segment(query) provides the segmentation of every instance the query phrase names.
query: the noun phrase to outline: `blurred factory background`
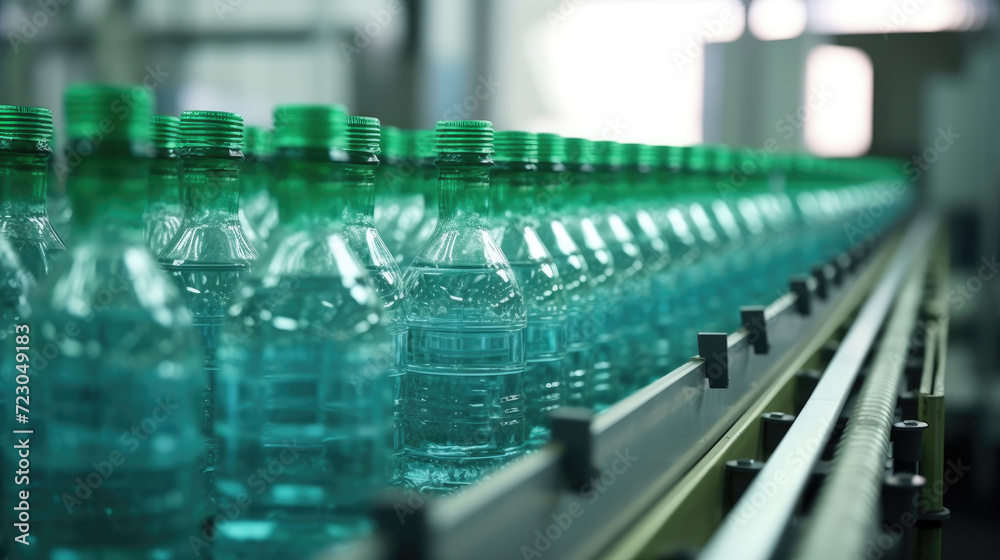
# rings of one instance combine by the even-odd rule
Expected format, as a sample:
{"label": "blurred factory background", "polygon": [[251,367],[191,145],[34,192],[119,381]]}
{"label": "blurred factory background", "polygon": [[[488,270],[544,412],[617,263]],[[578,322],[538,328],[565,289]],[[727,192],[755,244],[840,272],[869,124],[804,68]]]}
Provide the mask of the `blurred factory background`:
{"label": "blurred factory background", "polygon": [[269,124],[272,106],[286,102],[342,102],[355,114],[373,115],[399,127],[430,127],[439,119],[481,118],[492,120],[499,129],[524,129],[623,141],[684,145],[715,142],[831,156],[881,155],[901,158],[931,204],[950,215],[954,257],[948,415],[950,458],[972,467],[946,497],[956,519],[946,530],[945,557],[972,557],[980,541],[963,538],[978,528],[996,527],[997,473],[1000,436],[1000,281],[993,281],[1000,242],[1000,40],[996,2],[983,0],[284,0],[0,0],[0,99],[3,103],[49,106],[60,123],[62,90],[76,81],[136,82],[156,90],[159,113],[176,114],[185,109],[221,109],[242,113],[250,124]]}

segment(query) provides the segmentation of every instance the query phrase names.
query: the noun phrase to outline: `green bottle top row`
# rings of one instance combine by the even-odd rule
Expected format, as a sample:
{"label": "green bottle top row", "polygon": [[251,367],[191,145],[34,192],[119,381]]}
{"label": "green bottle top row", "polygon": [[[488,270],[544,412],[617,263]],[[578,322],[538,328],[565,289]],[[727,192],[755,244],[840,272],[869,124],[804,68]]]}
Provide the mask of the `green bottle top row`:
{"label": "green bottle top row", "polygon": [[[252,159],[269,157],[277,150],[323,149],[354,153],[394,164],[409,160],[425,165],[439,158],[452,156],[478,156],[500,162],[564,164],[602,169],[666,169],[671,171],[711,175],[737,174],[760,175],[776,171],[803,177],[897,177],[902,175],[898,162],[873,158],[833,160],[798,154],[782,154],[716,145],[679,147],[562,137],[557,134],[494,130],[489,120],[439,121],[434,130],[404,130],[389,126],[382,127],[377,118],[350,116],[343,105],[289,104],[278,106],[273,113],[274,129],[245,125],[240,114],[217,111],[185,111],[180,117],[153,115],[154,98],[148,89],[141,86],[121,86],[101,84],[76,84],[65,92],[66,135],[72,146],[89,140],[91,149],[106,141],[149,144],[159,150],[219,149]],[[51,111],[45,108],[0,105],[0,149],[51,153],[54,133]]]}

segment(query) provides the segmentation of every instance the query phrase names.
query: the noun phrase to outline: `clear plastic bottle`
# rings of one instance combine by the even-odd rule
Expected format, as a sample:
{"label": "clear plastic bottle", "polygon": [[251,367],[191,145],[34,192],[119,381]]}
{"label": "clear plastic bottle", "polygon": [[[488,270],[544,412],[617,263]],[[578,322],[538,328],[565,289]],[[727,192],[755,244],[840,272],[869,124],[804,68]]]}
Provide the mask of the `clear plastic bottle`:
{"label": "clear plastic bottle", "polygon": [[[25,211],[22,193],[37,181],[32,172],[48,150],[51,139],[51,115],[47,110],[22,107],[0,106],[0,169],[0,200],[5,228],[14,225],[19,234],[24,229],[16,218],[10,225],[11,215]],[[0,238],[0,376],[4,389],[0,391],[0,464],[4,473],[11,473],[17,470],[16,463],[6,463],[4,453],[13,446],[12,430],[19,429],[13,422],[15,413],[13,406],[16,396],[21,393],[15,389],[15,378],[20,372],[15,369],[18,364],[15,360],[15,329],[25,308],[27,294],[34,285],[34,278],[21,263],[17,252],[5,236],[10,233],[6,228]],[[5,475],[0,482],[0,551],[5,558],[10,545],[15,544],[8,536],[16,521],[12,516],[16,501],[8,501],[8,488],[12,500],[23,487],[13,484],[15,477]],[[15,195],[15,201],[8,200],[12,190]],[[34,237],[32,228],[28,232],[29,237]]]}
{"label": "clear plastic bottle", "polygon": [[698,230],[693,223],[687,203],[690,198],[689,185],[683,178],[684,168],[684,149],[672,146],[658,146],[656,150],[658,164],[654,167],[646,200],[657,224],[662,224],[659,232],[670,248],[671,268],[674,272],[672,298],[666,304],[672,312],[674,329],[671,349],[676,367],[697,353],[697,333],[706,309],[702,304],[701,291],[707,280],[703,264],[706,247],[696,234]]}
{"label": "clear plastic bottle", "polygon": [[345,128],[343,108],[323,105],[283,105],[275,109],[275,191],[281,220],[273,233],[267,255],[261,259],[229,307],[220,355],[216,431],[220,447],[216,484],[220,512],[235,511],[239,514],[218,525],[219,537],[212,555],[217,560],[242,559],[307,558],[328,544],[363,535],[372,529],[368,514],[374,494],[390,482],[392,398],[383,357],[393,354],[393,341],[371,278],[350,247],[343,216],[348,205],[340,175],[349,158],[341,147]]}
{"label": "clear plastic bottle", "polygon": [[392,255],[376,229],[374,217],[374,192],[375,170],[379,164],[380,126],[378,119],[360,116],[348,116],[346,120],[346,132],[342,146],[349,159],[340,168],[342,180],[342,192],[332,194],[345,200],[342,214],[343,230],[350,246],[370,276],[376,292],[383,305],[383,321],[391,331],[393,339],[392,355],[377,357],[382,360],[379,366],[387,371],[390,377],[393,391],[393,480],[399,483],[404,459],[402,436],[402,423],[399,413],[403,377],[405,370],[407,336],[406,325],[402,315],[403,299],[402,275]]}
{"label": "clear plastic bottle", "polygon": [[0,105],[0,119],[18,127],[18,137],[6,142],[0,142],[0,235],[6,238],[16,252],[23,267],[38,280],[43,279],[50,269],[54,258],[65,250],[65,246],[49,221],[46,201],[49,172],[49,162],[52,156],[52,121],[51,112],[46,108]]}
{"label": "clear plastic bottle", "polygon": [[180,228],[183,214],[180,183],[178,172],[178,158],[177,153],[180,141],[180,119],[172,116],[156,115],[153,122],[152,135],[154,154],[149,166],[148,199],[144,215],[144,237],[153,254],[157,255],[166,247]]}
{"label": "clear plastic bottle", "polygon": [[538,173],[538,137],[535,133],[504,131],[495,134],[494,166],[490,175],[493,198],[491,218],[494,239],[507,258],[524,297],[527,311],[526,350],[526,365],[524,376],[526,415],[528,425],[527,446],[532,449],[541,448],[550,438],[549,414],[565,404],[567,379],[566,362],[566,319],[563,283],[552,255],[537,233],[540,223],[535,214]]}
{"label": "clear plastic bottle", "polygon": [[[12,474],[18,470],[16,455],[8,463],[6,454],[15,444],[12,431],[31,428],[15,424],[15,403],[27,406],[30,402],[30,384],[26,389],[16,383],[17,376],[23,373],[16,368],[24,363],[16,361],[17,336],[24,331],[19,326],[26,307],[28,293],[34,286],[36,277],[41,280],[51,265],[50,258],[62,251],[62,244],[49,224],[45,212],[45,177],[50,175],[52,128],[51,114],[48,109],[0,105],[0,236],[0,380],[3,384],[0,397],[0,469],[4,474],[0,484],[0,552],[6,559],[9,546],[24,546],[13,542],[12,530],[17,520],[13,509],[20,501],[13,499],[27,486],[14,482],[18,477]],[[21,263],[19,253],[32,260],[35,266],[34,275]],[[28,375],[30,363],[22,369]]]}
{"label": "clear plastic bottle", "polygon": [[[66,183],[73,205],[75,241],[69,253],[59,260],[32,297],[29,317],[31,395],[31,546],[26,548],[30,558],[141,558],[178,559],[191,557],[188,538],[200,533],[197,511],[203,500],[198,471],[202,455],[199,350],[199,338],[175,286],[158,268],[142,237],[150,143],[151,97],[142,87],[74,86],[65,93],[69,138],[77,153],[87,153],[72,170]],[[93,123],[113,123],[98,131]],[[8,461],[15,449],[3,449]],[[125,103],[132,109],[126,113],[119,110]]]}
{"label": "clear plastic bottle", "polygon": [[652,146],[641,144],[624,144],[623,180],[612,194],[620,201],[610,218],[620,220],[619,229],[630,231],[641,255],[644,268],[638,280],[650,282],[649,301],[646,305],[649,319],[649,375],[639,381],[645,385],[668,373],[679,364],[675,362],[674,350],[676,283],[677,272],[672,255],[672,249],[650,211],[651,205],[643,200],[647,191],[656,190],[654,168],[656,164],[656,153]]}
{"label": "clear plastic bottle", "polygon": [[238,213],[239,197],[239,165],[242,158],[242,117],[231,113],[199,111],[185,111],[181,117],[181,153],[182,187],[186,207],[180,230],[159,256],[159,266],[171,276],[185,298],[194,320],[202,335],[206,386],[204,394],[204,434],[208,445],[204,469],[206,486],[211,489],[216,453],[212,428],[214,387],[218,367],[216,354],[223,320],[239,285],[248,274],[258,254],[241,226]]}
{"label": "clear plastic bottle", "polygon": [[600,233],[600,218],[594,211],[592,204],[595,189],[594,165],[597,160],[594,141],[578,138],[566,138],[565,143],[567,173],[563,174],[565,199],[560,214],[568,231],[581,250],[587,263],[595,304],[587,328],[595,334],[594,358],[589,407],[599,411],[615,403],[626,392],[621,377],[622,366],[627,360],[628,349],[622,344],[621,307],[622,282],[616,268],[613,255],[607,243]]}
{"label": "clear plastic bottle", "polygon": [[566,343],[567,350],[566,371],[566,402],[568,406],[587,407],[592,405],[592,386],[594,382],[595,348],[599,325],[595,318],[595,298],[586,258],[566,227],[561,216],[570,177],[566,167],[565,140],[560,136],[552,134],[539,134],[538,178],[535,183],[534,212],[538,223],[536,231],[550,253],[562,280],[567,328]]}
{"label": "clear plastic bottle", "polygon": [[623,145],[612,141],[599,141],[595,143],[596,165],[592,180],[578,188],[586,191],[589,202],[584,208],[611,253],[617,286],[616,315],[623,342],[618,372],[619,398],[631,393],[645,384],[652,376],[652,349],[654,345],[650,325],[650,313],[652,300],[652,276],[634,236],[619,213],[617,207],[625,193],[627,180],[624,171],[625,157]]}
{"label": "clear plastic bottle", "polygon": [[729,273],[730,268],[727,251],[727,239],[712,218],[711,203],[706,195],[714,188],[707,175],[709,163],[705,147],[701,146],[684,147],[682,172],[677,181],[678,203],[682,205],[691,225],[702,255],[700,270],[701,281],[698,291],[698,302],[702,312],[689,323],[695,331],[726,332],[726,321]]}
{"label": "clear plastic bottle", "polygon": [[403,384],[403,436],[406,453],[405,483],[425,493],[444,492],[472,483],[486,473],[524,453],[526,429],[524,401],[525,333],[527,318],[524,300],[508,261],[491,236],[486,217],[490,197],[488,176],[493,148],[493,126],[488,121],[444,121],[438,123],[439,209],[436,230],[404,274],[405,300],[404,307],[409,339],[406,373]]}

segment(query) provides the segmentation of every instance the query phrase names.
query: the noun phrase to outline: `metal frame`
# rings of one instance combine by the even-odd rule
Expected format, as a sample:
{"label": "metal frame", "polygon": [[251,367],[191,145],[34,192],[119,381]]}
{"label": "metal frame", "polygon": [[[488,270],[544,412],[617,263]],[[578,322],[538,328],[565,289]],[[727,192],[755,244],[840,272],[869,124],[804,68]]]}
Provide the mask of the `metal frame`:
{"label": "metal frame", "polygon": [[[700,558],[707,560],[738,558],[749,560],[768,560],[777,551],[810,475],[811,468],[820,458],[825,443],[831,434],[860,369],[905,280],[917,259],[925,253],[938,225],[938,218],[924,215],[919,217],[911,224],[886,272],[847,333],[808,402],[765,466],[756,477],[730,515],[703,550]],[[744,515],[749,510],[753,515]]]}

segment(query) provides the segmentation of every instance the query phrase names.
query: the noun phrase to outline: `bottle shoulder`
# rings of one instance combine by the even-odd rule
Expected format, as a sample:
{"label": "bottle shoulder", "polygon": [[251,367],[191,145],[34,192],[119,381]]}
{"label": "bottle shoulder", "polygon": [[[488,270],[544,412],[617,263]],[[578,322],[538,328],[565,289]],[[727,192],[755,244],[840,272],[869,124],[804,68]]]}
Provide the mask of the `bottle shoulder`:
{"label": "bottle shoulder", "polygon": [[238,221],[209,221],[200,223],[185,217],[173,238],[159,256],[160,265],[166,268],[181,267],[192,264],[228,265],[236,267],[248,267],[258,260],[259,254]]}
{"label": "bottle shoulder", "polygon": [[58,316],[77,319],[88,325],[104,322],[118,323],[149,322],[152,330],[190,329],[191,317],[176,286],[157,266],[150,252],[144,245],[129,243],[108,244],[83,240],[59,260],[29,300],[32,316]]}
{"label": "bottle shoulder", "polygon": [[512,268],[486,228],[451,228],[439,225],[434,234],[407,269],[403,276],[405,317],[408,324],[433,322],[458,325],[462,328],[523,327],[526,323],[526,309],[524,297]]}
{"label": "bottle shoulder", "polygon": [[52,225],[48,217],[43,215],[37,216],[6,217],[0,220],[0,233],[6,237],[31,242],[49,251],[58,251],[65,250],[65,245],[61,238]]}

